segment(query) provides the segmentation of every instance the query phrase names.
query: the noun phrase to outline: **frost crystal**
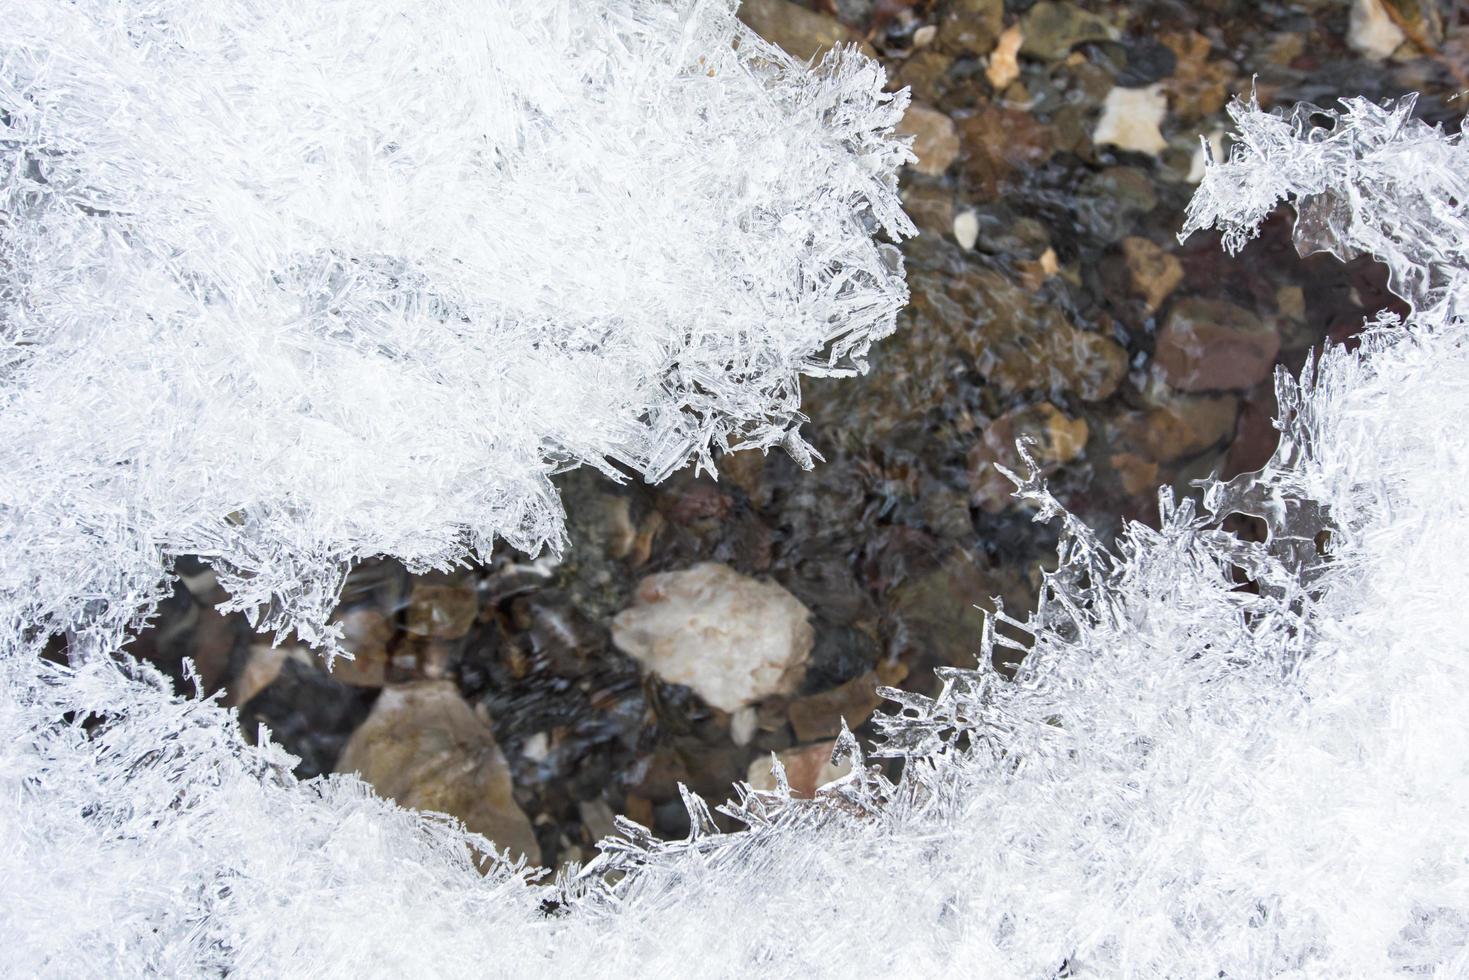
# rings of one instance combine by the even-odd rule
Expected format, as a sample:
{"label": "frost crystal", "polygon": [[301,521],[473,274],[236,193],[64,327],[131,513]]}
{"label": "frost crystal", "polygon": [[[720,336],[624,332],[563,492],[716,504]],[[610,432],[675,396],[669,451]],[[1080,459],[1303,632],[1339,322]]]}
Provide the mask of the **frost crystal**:
{"label": "frost crystal", "polygon": [[882,93],[882,68],[854,52],[836,52],[812,74],[740,26],[729,1],[441,4],[388,0],[268,5],[34,0],[8,4],[0,31],[0,473],[0,607],[12,634],[69,631],[96,651],[116,648],[126,626],[155,600],[173,555],[202,555],[257,626],[332,645],[327,619],[352,561],[388,553],[419,569],[487,555],[495,536],[531,553],[564,537],[552,473],[581,463],[658,480],[692,459],[710,468],[714,448],[785,446],[802,460],[798,377],[860,371],[870,342],[890,332],[907,295],[897,250],[873,237],[913,233],[896,200],[895,168],[910,154],[891,134],[907,99]]}
{"label": "frost crystal", "polygon": [[[677,973],[1057,977],[1462,976],[1469,968],[1469,603],[1469,353],[1459,312],[1467,282],[1463,144],[1411,120],[1409,103],[1280,117],[1237,106],[1241,138],[1229,162],[1210,164],[1189,227],[1221,226],[1237,248],[1274,204],[1295,201],[1302,245],[1377,255],[1415,310],[1405,322],[1378,321],[1355,351],[1327,350],[1298,381],[1279,377],[1282,446],[1260,474],[1206,485],[1201,504],[1163,494],[1159,528],[1134,525],[1110,548],[1059,507],[1032,465],[1018,491],[1064,525],[1059,563],[1032,618],[995,617],[980,640],[981,665],[1001,643],[1027,652],[1017,677],[951,669],[935,699],[897,692],[877,751],[905,761],[896,784],[869,765],[849,733],[837,745],[854,770],[809,800],[741,787],[727,807],[749,830],[720,835],[704,802],[689,794],[690,837],[663,843],[628,821],[592,863],[542,885],[500,861],[481,878],[468,847],[491,847],[447,822],[382,803],[351,778],[296,782],[282,752],[245,743],[230,712],[173,694],[151,669],[97,655],[67,667],[25,654],[63,627],[96,653],[155,593],[165,555],[188,546],[236,568],[242,602],[276,601],[261,621],[300,628],[332,600],[332,567],[373,549],[429,562],[458,555],[458,527],[554,538],[546,470],[565,460],[633,461],[649,472],[736,432],[764,443],[788,433],[789,380],[818,340],[845,354],[882,329],[901,288],[852,210],[859,185],[873,214],[899,225],[883,182],[896,149],[871,129],[891,114],[866,66],[842,58],[809,83],[746,34],[735,53],[725,6],[593,5],[499,11],[492,71],[463,20],[355,7],[351,37],[327,30],[314,5],[238,26],[214,12],[114,19],[36,3],[4,26],[5,186],[5,369],[0,697],[0,926],[8,968],[22,974],[660,975]],[[784,150],[822,163],[763,175],[749,134],[768,126]],[[414,121],[423,112],[491,130],[474,153]],[[1219,530],[1231,512],[1260,515],[1272,533],[1257,545]],[[451,75],[483,80],[468,104],[429,97]],[[555,188],[538,221],[521,216],[532,182]],[[472,424],[451,409],[467,391],[491,403]],[[627,177],[627,211],[593,161]],[[298,89],[276,80],[288,52],[303,66]],[[144,84],[157,58],[180,83]],[[373,113],[343,111],[363,91],[375,92]],[[766,198],[789,179],[813,197]],[[631,178],[635,155],[663,183]]]}

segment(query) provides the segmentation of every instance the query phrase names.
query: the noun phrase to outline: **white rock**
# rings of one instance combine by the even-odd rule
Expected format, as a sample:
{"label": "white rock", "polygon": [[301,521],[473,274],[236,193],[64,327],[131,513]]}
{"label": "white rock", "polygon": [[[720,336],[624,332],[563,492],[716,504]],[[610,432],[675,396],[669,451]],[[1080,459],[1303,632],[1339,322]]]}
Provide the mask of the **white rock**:
{"label": "white rock", "polygon": [[780,585],[749,578],[719,563],[702,563],[685,570],[649,576],[640,582],[635,595],[636,603],[613,619],[612,634],[615,645],[666,681],[690,687],[713,706],[732,713],[767,696],[793,693],[801,681],[815,639],[807,608]]}
{"label": "white rock", "polygon": [[966,250],[973,248],[978,238],[979,226],[977,215],[972,211],[966,210],[955,216],[953,223],[953,234],[956,241]]}
{"label": "white rock", "polygon": [[1109,144],[1125,150],[1154,155],[1159,153],[1168,146],[1159,128],[1167,113],[1167,100],[1159,83],[1141,88],[1114,87],[1108,94],[1103,106],[1103,112],[1093,136],[1093,142],[1098,145]]}
{"label": "white rock", "polygon": [[1390,57],[1407,38],[1392,19],[1381,0],[1354,0],[1349,19],[1348,43],[1352,48],[1370,58],[1380,60]]}

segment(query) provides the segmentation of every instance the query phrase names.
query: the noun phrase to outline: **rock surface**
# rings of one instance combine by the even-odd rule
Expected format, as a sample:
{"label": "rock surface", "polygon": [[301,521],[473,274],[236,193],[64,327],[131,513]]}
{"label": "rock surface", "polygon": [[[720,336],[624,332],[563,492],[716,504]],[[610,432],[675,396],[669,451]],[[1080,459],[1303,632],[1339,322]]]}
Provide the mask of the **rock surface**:
{"label": "rock surface", "polygon": [[770,695],[792,693],[799,685],[815,640],[807,607],[779,585],[746,577],[719,563],[705,562],[685,570],[652,575],[640,581],[635,593],[636,604],[618,614],[612,622],[612,641],[622,650],[665,681],[688,686],[711,705],[731,713]]}
{"label": "rock surface", "polygon": [[1170,385],[1181,391],[1194,392],[1244,389],[1262,382],[1270,376],[1280,345],[1279,333],[1247,310],[1225,301],[1193,297],[1177,303],[1157,339],[1155,362]]}
{"label": "rock surface", "polygon": [[[832,740],[790,748],[774,754],[785,768],[787,781],[793,795],[799,798],[811,798],[819,788],[850,773],[852,769],[848,763],[834,764],[831,759],[836,742]],[[770,756],[764,756],[751,762],[746,779],[754,789],[768,791],[776,788]]]}
{"label": "rock surface", "polygon": [[957,131],[953,122],[948,116],[930,107],[915,103],[910,105],[897,129],[900,134],[914,136],[912,149],[918,159],[914,167],[919,173],[935,176],[942,175],[958,156],[960,147]]}
{"label": "rock surface", "polygon": [[337,762],[337,772],[357,772],[381,794],[406,807],[450,814],[463,822],[468,829],[492,840],[498,848],[539,863],[540,849],[529,820],[516,803],[508,765],[487,724],[477,716],[452,683],[428,681],[384,689],[366,721],[354,732]]}

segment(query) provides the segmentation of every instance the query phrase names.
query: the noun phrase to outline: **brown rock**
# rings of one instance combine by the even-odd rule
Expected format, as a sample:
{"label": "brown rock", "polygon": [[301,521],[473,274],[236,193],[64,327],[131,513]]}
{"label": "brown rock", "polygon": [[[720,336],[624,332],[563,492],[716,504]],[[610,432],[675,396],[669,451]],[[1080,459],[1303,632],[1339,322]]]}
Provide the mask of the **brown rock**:
{"label": "brown rock", "polygon": [[1127,237],[1121,243],[1132,293],[1142,298],[1149,313],[1155,312],[1181,282],[1184,274],[1180,260],[1150,240],[1139,237]]}
{"label": "brown rock", "polygon": [[930,49],[920,51],[908,58],[890,77],[889,89],[909,88],[914,99],[928,103],[937,102],[947,87],[947,76],[953,61],[952,56]]}
{"label": "brown rock", "polygon": [[381,612],[371,608],[355,608],[346,612],[339,621],[344,633],[342,646],[352,655],[352,659],[335,658],[327,668],[334,679],[351,685],[369,687],[382,687],[386,682],[388,663],[387,645],[393,634],[392,626]]}
{"label": "brown rock", "polygon": [[960,54],[987,54],[993,49],[1003,27],[1004,0],[953,0],[947,7],[938,27],[937,44],[945,50]]}
{"label": "brown rock", "polygon": [[1014,485],[995,467],[997,462],[1022,475],[1024,468],[1015,446],[1016,439],[1029,438],[1035,442],[1030,451],[1043,472],[1050,473],[1080,455],[1088,438],[1088,427],[1084,419],[1071,419],[1048,401],[1007,412],[987,427],[979,443],[972,448],[968,457],[970,484],[975,503],[990,513],[997,513],[1009,506]]}
{"label": "brown rock", "polygon": [[963,156],[963,172],[979,200],[993,200],[1017,174],[1045,163],[1054,152],[1053,131],[1026,111],[986,104],[972,115],[958,122]]}
{"label": "brown rock", "polygon": [[502,849],[525,855],[533,863],[540,860],[540,850],[530,823],[515,801],[509,768],[490,730],[448,682],[424,682],[385,689],[365,722],[352,734],[337,763],[337,772],[357,772],[382,795],[408,808],[446,813],[459,818],[470,831],[484,835]]}
{"label": "brown rock", "polygon": [[[813,798],[817,789],[851,772],[849,764],[834,765],[831,758],[835,745],[834,740],[793,747],[775,754],[785,769],[787,780],[793,795],[799,798]],[[767,791],[774,790],[776,785],[770,757],[764,756],[754,760],[750,765],[746,780],[754,789]]]}
{"label": "brown rock", "polygon": [[955,220],[954,192],[951,188],[914,182],[902,189],[903,207],[921,233],[942,236],[950,233]]}
{"label": "brown rock", "polygon": [[1158,463],[1131,453],[1124,452],[1111,455],[1109,461],[1120,476],[1124,491],[1132,496],[1154,490],[1158,487]]}
{"label": "brown rock", "polygon": [[948,116],[930,107],[915,103],[909,107],[897,129],[898,134],[914,136],[912,149],[918,159],[914,167],[918,172],[932,176],[942,176],[958,155],[960,146],[957,131],[953,122]]}
{"label": "brown rock", "polygon": [[1017,56],[1023,42],[1023,36],[1019,25],[1014,25],[1002,32],[990,57],[986,70],[986,76],[995,92],[1002,92],[1019,77],[1020,73]]}
{"label": "brown rock", "polygon": [[744,0],[739,7],[738,17],[762,38],[778,46],[800,61],[819,61],[826,53],[839,44],[861,41],[860,37],[836,19],[800,6],[787,0]]}
{"label": "brown rock", "polygon": [[478,596],[470,585],[449,583],[441,584],[415,581],[408,603],[406,631],[411,635],[444,640],[460,639],[468,633],[478,615]]}
{"label": "brown rock", "polygon": [[1232,395],[1198,396],[1175,396],[1162,399],[1158,405],[1146,411],[1129,413],[1121,419],[1117,440],[1145,458],[1161,464],[1196,455],[1220,443],[1233,432],[1239,401]]}
{"label": "brown rock", "polygon": [[1278,333],[1249,311],[1220,300],[1190,298],[1177,303],[1157,338],[1154,361],[1170,385],[1179,390],[1191,392],[1233,390],[1251,387],[1269,377],[1280,346]]}
{"label": "brown rock", "polygon": [[1089,41],[1111,40],[1115,33],[1104,21],[1073,3],[1042,0],[1029,8],[1022,21],[1024,40],[1021,50],[1025,55],[1043,60],[1055,61],[1064,58],[1075,45]]}
{"label": "brown rock", "polygon": [[1196,120],[1215,115],[1222,109],[1231,92],[1236,71],[1235,64],[1224,59],[1210,61],[1212,45],[1208,38],[1195,31],[1161,34],[1159,40],[1175,54],[1176,64],[1173,75],[1162,83],[1168,96],[1170,111],[1181,120]]}
{"label": "brown rock", "polygon": [[877,693],[878,681],[875,673],[869,672],[830,690],[792,701],[788,709],[788,715],[798,741],[804,742],[834,737],[840,733],[843,719],[852,730],[864,723],[882,702]]}

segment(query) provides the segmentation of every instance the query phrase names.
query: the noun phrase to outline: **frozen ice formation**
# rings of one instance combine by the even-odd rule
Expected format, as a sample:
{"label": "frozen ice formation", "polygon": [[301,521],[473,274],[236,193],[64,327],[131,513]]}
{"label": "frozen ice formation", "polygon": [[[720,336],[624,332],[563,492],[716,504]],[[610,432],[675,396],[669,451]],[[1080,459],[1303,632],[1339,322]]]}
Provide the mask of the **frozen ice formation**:
{"label": "frozen ice formation", "polygon": [[912,155],[894,133],[907,97],[883,93],[883,69],[854,51],[837,51],[810,72],[736,22],[731,0],[444,3],[197,4],[188,0],[7,4],[0,39],[0,476],[0,610],[12,635],[66,632],[95,651],[111,651],[156,599],[174,555],[200,554],[258,627],[333,646],[328,618],[349,565],[366,555],[391,554],[419,570],[486,555],[496,537],[527,551],[561,544],[564,518],[549,476],[579,463],[656,480],[691,461],[710,467],[716,449],[784,447],[810,465],[800,433],[799,376],[861,372],[868,345],[890,332],[907,295],[898,249],[877,239],[914,233],[897,200],[895,169]]}
{"label": "frozen ice formation", "polygon": [[[1209,164],[1188,227],[1221,227],[1238,248],[1272,207],[1294,203],[1300,246],[1381,259],[1413,314],[1374,323],[1357,349],[1327,349],[1299,380],[1278,376],[1282,444],[1260,473],[1205,485],[1201,503],[1162,495],[1160,527],[1133,525],[1110,547],[1061,509],[1034,468],[1016,478],[1041,519],[1063,522],[1059,561],[1034,615],[977,637],[980,668],[947,670],[936,698],[894,691],[877,751],[906,763],[893,783],[842,733],[835,752],[852,770],[808,799],[741,785],[725,810],[748,829],[720,834],[705,803],[689,794],[690,837],[664,843],[625,819],[594,861],[543,884],[509,861],[474,862],[491,844],[447,819],[394,807],[349,776],[298,782],[279,748],[245,741],[231,712],[188,697],[114,648],[154,600],[170,554],[195,549],[214,561],[263,626],[291,626],[320,641],[341,564],[378,550],[430,565],[501,534],[522,544],[556,537],[548,470],[580,460],[658,472],[724,438],[790,442],[794,372],[828,369],[884,328],[903,290],[863,216],[902,226],[890,193],[892,112],[874,68],[843,54],[811,79],[733,24],[726,4],[402,5],[285,5],[271,10],[139,2],[11,5],[0,33],[3,384],[0,495],[0,920],[7,968],[21,975],[658,975],[662,973],[1082,977],[1463,975],[1469,968],[1469,657],[1469,353],[1461,320],[1468,275],[1464,144],[1411,119],[1411,102],[1276,115],[1238,105],[1231,158]],[[1246,543],[1219,528],[1236,511],[1264,519],[1270,539]],[[988,670],[994,643],[1027,652],[1014,681]],[[77,651],[70,664],[32,655],[63,630]]]}

